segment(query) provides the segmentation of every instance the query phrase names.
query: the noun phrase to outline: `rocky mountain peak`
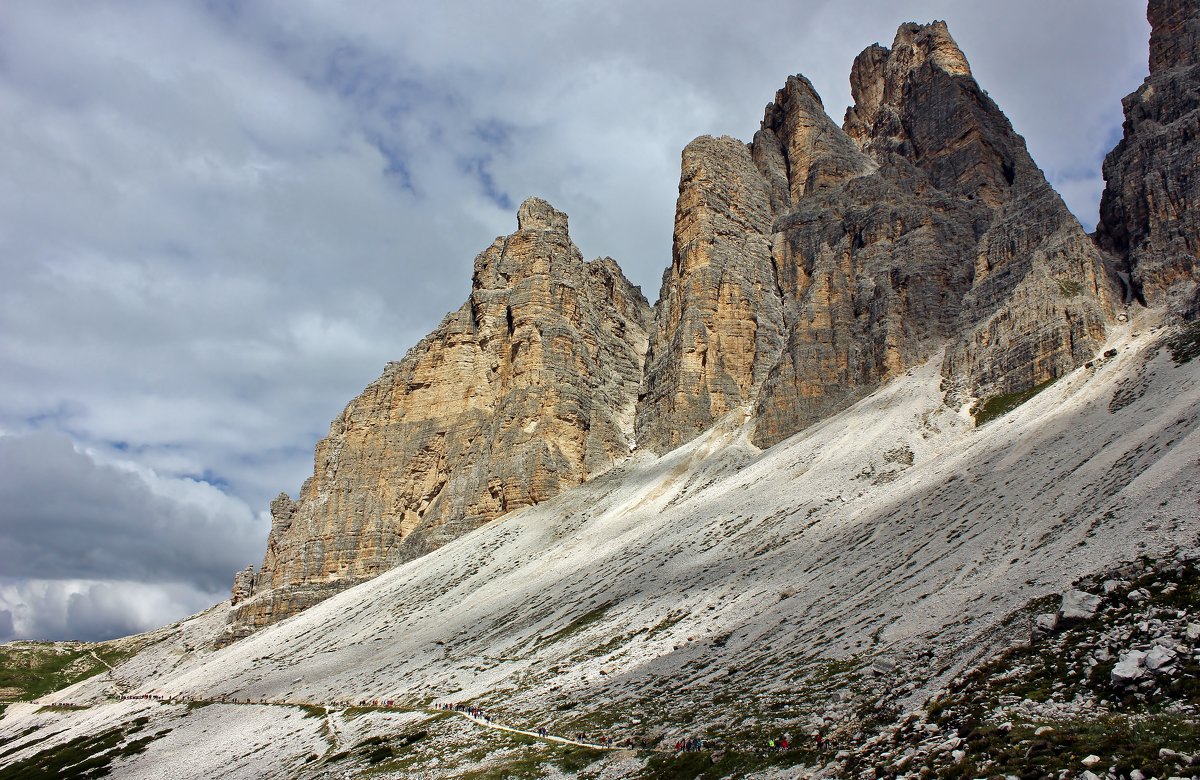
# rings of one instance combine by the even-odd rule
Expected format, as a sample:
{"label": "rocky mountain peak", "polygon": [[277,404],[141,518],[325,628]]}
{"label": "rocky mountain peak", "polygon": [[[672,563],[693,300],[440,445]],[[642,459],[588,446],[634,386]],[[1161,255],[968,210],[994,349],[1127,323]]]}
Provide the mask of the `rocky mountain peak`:
{"label": "rocky mountain peak", "polygon": [[859,146],[885,164],[889,155],[898,155],[928,174],[935,186],[972,198],[980,198],[993,208],[1009,198],[1016,177],[1027,174],[1033,181],[1045,181],[1005,116],[974,80],[966,59],[943,21],[924,25],[909,23],[900,26],[891,50],[876,44],[864,50],[856,59],[851,72],[851,90],[856,103],[846,111],[843,129]]}
{"label": "rocky mountain peak", "polygon": [[[888,127],[900,123],[897,108],[904,99],[906,85],[913,79],[928,79],[930,74],[921,72],[924,65],[947,76],[971,78],[972,74],[965,56],[952,37],[945,22],[936,21],[925,25],[910,22],[900,26],[890,49],[877,44],[867,47],[854,61],[850,77],[851,91],[855,104],[847,110],[844,126],[848,134],[863,146],[873,135],[894,136],[899,135],[900,127]],[[881,121],[880,110],[885,110]]]}
{"label": "rocky mountain peak", "polygon": [[855,59],[851,80],[855,100],[841,129],[830,119],[809,79],[791,76],[769,106],[749,148],[730,139],[697,138],[683,153],[672,265],[666,275],[656,312],[642,401],[638,413],[639,443],[660,451],[681,443],[734,409],[744,408],[757,422],[753,442],[766,447],[851,404],[873,389],[945,349],[947,386],[955,400],[1008,393],[1049,381],[1089,359],[1104,336],[1109,292],[1100,255],[1031,159],[1021,137],[973,79],[967,60],[942,22],[900,25],[891,49],[873,44]]}
{"label": "rocky mountain peak", "polygon": [[1149,64],[1151,75],[1172,68],[1193,66],[1200,62],[1200,3],[1196,0],[1150,0],[1148,7],[1148,18],[1152,27]]}
{"label": "rocky mountain peak", "polygon": [[521,203],[515,233],[498,238],[475,259],[472,291],[466,303],[350,404],[317,447],[313,473],[295,502],[283,495],[272,505],[273,528],[254,595],[237,605],[236,625],[259,626],[437,547],[504,514],[534,505],[606,471],[637,447],[664,454],[725,419],[751,423],[753,444],[768,447],[855,403],[892,378],[938,358],[952,404],[1028,390],[1051,381],[1092,358],[1105,337],[1111,295],[1100,254],[1033,162],[1020,136],[973,78],[967,61],[943,22],[901,25],[890,49],[874,44],[855,59],[851,80],[855,103],[839,128],[807,78],[793,75],[774,96],[750,145],[729,137],[700,136],[683,149],[671,259],[654,312],[610,258],[586,263],[569,237],[567,216],[539,197]]}
{"label": "rocky mountain peak", "polygon": [[227,639],[234,639],[431,550],[503,514],[538,503],[603,472],[628,457],[634,440],[634,413],[646,349],[650,305],[610,258],[586,263],[567,233],[567,215],[532,197],[520,205],[517,232],[497,239],[477,257],[470,299],[349,404],[316,447],[313,472],[295,501],[283,493],[272,504],[272,528],[253,597],[238,602]]}
{"label": "rocky mountain peak", "polygon": [[971,76],[971,70],[964,54],[950,34],[946,21],[934,21],[928,24],[906,23],[899,27],[892,46],[891,65],[894,70],[912,72],[927,62],[951,76]]}
{"label": "rocky mountain peak", "polygon": [[[787,202],[776,204],[776,209],[796,203],[807,194],[873,170],[874,165],[836,125],[827,114],[821,99],[810,81],[801,74],[788,77],[784,87],[777,92],[774,101],[766,107],[760,132],[756,134],[754,146],[759,148],[758,158],[763,160],[764,173],[770,180],[787,181]],[[782,170],[777,167],[780,160],[783,164]]]}
{"label": "rocky mountain peak", "polygon": [[533,230],[552,230],[566,233],[568,229],[568,218],[566,214],[556,209],[545,200],[535,197],[528,197],[520,206],[517,213],[518,231]]}

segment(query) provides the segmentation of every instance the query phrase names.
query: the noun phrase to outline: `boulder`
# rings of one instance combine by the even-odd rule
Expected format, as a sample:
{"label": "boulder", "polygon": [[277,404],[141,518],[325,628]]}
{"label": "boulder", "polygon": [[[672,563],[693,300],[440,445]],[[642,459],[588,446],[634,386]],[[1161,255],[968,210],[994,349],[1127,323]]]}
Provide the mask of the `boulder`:
{"label": "boulder", "polygon": [[1101,597],[1081,590],[1073,589],[1063,594],[1061,603],[1058,613],[1058,618],[1063,621],[1074,621],[1085,620],[1093,617],[1099,608],[1101,601]]}
{"label": "boulder", "polygon": [[1145,675],[1144,661],[1147,653],[1137,650],[1131,650],[1122,654],[1120,659],[1111,672],[1111,678],[1114,683],[1125,685],[1137,682]]}
{"label": "boulder", "polygon": [[1034,627],[1037,632],[1046,633],[1052,633],[1058,626],[1059,617],[1057,613],[1043,613],[1038,615],[1034,619]]}
{"label": "boulder", "polygon": [[1146,653],[1142,663],[1149,671],[1156,672],[1175,663],[1177,655],[1175,651],[1159,645],[1156,645]]}

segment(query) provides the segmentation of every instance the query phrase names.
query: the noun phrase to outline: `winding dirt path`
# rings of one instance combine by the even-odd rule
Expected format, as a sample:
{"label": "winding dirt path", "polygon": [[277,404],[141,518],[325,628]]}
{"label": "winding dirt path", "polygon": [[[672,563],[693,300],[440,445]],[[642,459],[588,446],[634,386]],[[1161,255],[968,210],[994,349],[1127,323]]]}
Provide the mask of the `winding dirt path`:
{"label": "winding dirt path", "polygon": [[[602,746],[597,744],[577,741],[568,738],[550,734],[544,736],[534,731],[529,731],[503,725],[494,721],[490,722],[463,712],[453,711],[452,714],[459,715],[482,727],[529,736],[540,740],[595,749],[612,751],[621,750],[633,750],[633,748],[614,746]],[[446,712],[443,710],[431,710],[435,712]]]}

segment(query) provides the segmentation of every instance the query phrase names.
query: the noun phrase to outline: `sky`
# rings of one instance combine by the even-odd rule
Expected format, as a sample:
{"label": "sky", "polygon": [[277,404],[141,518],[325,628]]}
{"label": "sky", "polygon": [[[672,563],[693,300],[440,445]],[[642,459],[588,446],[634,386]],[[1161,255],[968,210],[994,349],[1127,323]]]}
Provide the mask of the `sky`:
{"label": "sky", "polygon": [[467,298],[474,256],[515,227],[515,208],[533,194],[569,213],[572,236],[586,257],[612,256],[652,302],[668,264],[681,149],[702,133],[750,139],[776,89],[794,72],[809,76],[839,123],[849,100],[848,73],[855,55],[874,41],[889,45],[900,22],[945,19],[981,83],[1027,139],[1033,156],[1088,230],[1097,219],[1102,158],[1121,136],[1120,100],[1146,77],[1148,28],[1142,3],[1131,0],[850,0],[445,2],[275,0],[150,3],[137,0],[7,0],[0,12],[0,639],[104,639],[160,626],[226,599],[234,571],[261,560],[269,524],[268,503],[281,490],[294,496],[312,469],[313,446],[346,403]]}

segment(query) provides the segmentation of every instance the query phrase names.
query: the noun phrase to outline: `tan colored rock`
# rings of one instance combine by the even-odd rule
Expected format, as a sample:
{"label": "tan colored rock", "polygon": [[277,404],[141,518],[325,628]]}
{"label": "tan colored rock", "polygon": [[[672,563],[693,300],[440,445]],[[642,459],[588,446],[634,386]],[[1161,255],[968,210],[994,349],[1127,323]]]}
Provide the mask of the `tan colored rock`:
{"label": "tan colored rock", "polygon": [[285,494],[272,503],[273,524],[258,581],[259,596],[241,605],[232,620],[241,627],[264,625],[435,548],[503,514],[535,504],[603,472],[629,456],[634,436],[634,412],[646,349],[649,305],[610,258],[585,263],[567,233],[567,216],[539,199],[527,199],[518,212],[518,232],[498,240],[476,258],[470,299],[346,407],[316,448],[314,473],[293,503]]}
{"label": "tan colored rock", "polygon": [[[1090,359],[1104,338],[1113,295],[1102,257],[1031,159],[1022,140],[972,77],[969,64],[943,23],[901,25],[891,48],[874,45],[855,60],[851,81],[856,104],[848,110],[844,130],[832,123],[808,80],[792,76],[768,108],[748,155],[733,139],[699,139],[685,151],[672,268],[664,278],[639,416],[639,442],[659,451],[684,441],[732,408],[752,406],[757,422],[754,442],[766,447],[857,401],[885,381],[946,350],[945,370],[952,400],[1017,392],[1059,376]],[[713,338],[713,333],[755,333],[754,349],[747,338]],[[737,296],[723,294],[729,278],[736,279]],[[731,297],[744,305],[717,307]]]}
{"label": "tan colored rock", "polygon": [[252,566],[247,566],[246,568],[238,572],[235,576],[231,592],[231,605],[235,606],[240,602],[245,600],[253,595],[256,577]]}
{"label": "tan colored rock", "polygon": [[776,359],[781,342],[782,318],[770,253],[771,193],[745,145],[731,138],[701,136],[683,150],[671,267],[665,272],[660,298],[655,307],[643,392],[637,415],[637,443],[655,451],[666,451],[694,437],[722,415],[749,402]]}

